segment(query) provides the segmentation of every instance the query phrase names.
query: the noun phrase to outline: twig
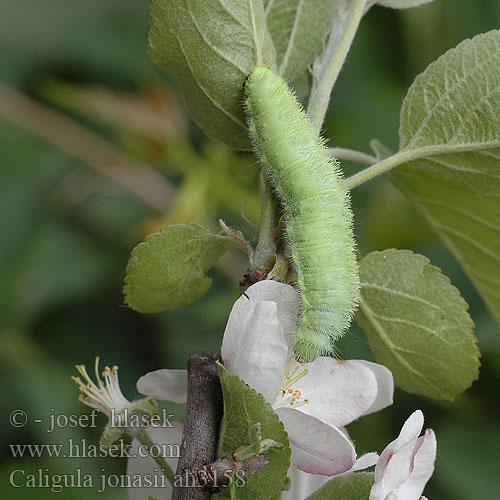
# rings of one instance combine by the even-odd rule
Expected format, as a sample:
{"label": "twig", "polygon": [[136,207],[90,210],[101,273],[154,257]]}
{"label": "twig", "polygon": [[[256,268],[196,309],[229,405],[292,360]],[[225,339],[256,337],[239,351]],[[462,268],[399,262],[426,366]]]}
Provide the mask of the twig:
{"label": "twig", "polygon": [[260,181],[261,209],[261,219],[259,237],[255,252],[255,255],[250,264],[253,269],[265,269],[270,258],[276,254],[276,247],[273,234],[276,215],[276,205],[273,196],[273,190],[269,181],[262,171]]}
{"label": "twig", "polygon": [[109,178],[135,195],[156,211],[162,213],[166,212],[170,205],[174,194],[174,188],[167,179],[145,165],[132,161],[112,144],[65,115],[32,99],[26,95],[8,86],[0,85],[0,117],[45,141],[90,166],[103,175]]}
{"label": "twig", "polygon": [[395,167],[416,160],[425,159],[432,156],[477,151],[496,148],[498,147],[498,141],[490,141],[488,142],[472,144],[441,145],[424,146],[413,149],[405,149],[398,152],[365,169],[358,172],[352,176],[347,178],[343,182],[343,188],[350,190],[379,175],[386,173]]}
{"label": "twig", "polygon": [[370,166],[378,162],[377,158],[359,151],[343,148],[329,148],[330,154],[335,158],[339,160],[345,160],[359,163],[366,164]]}
{"label": "twig", "polygon": [[176,479],[181,478],[180,482],[184,483],[183,477],[188,479],[188,484],[179,485],[175,480],[172,500],[208,500],[211,492],[200,487],[193,487],[189,480],[189,471],[200,468],[213,462],[215,458],[215,450],[223,408],[222,390],[220,384],[216,362],[219,356],[209,353],[197,353],[188,359],[188,389],[185,427],[181,444],[181,452],[176,473]]}

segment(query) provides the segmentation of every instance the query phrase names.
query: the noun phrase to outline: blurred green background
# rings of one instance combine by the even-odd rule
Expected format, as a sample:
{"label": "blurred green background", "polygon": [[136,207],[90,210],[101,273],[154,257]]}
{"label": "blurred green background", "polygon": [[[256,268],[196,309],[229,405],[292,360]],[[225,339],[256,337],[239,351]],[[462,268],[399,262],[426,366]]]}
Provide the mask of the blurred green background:
{"label": "blurred green background", "polygon": [[[9,443],[66,443],[69,438],[98,442],[98,429],[62,428],[48,434],[45,424],[34,424],[34,418],[48,419],[51,414],[85,414],[88,410],[77,402],[78,389],[70,379],[76,363],[92,364],[96,354],[107,364],[119,364],[123,392],[131,399],[137,396],[134,382],[147,371],[163,367],[183,368],[188,355],[202,349],[218,352],[228,313],[238,293],[238,281],[245,269],[244,258],[231,251],[212,272],[215,284],[204,299],[184,309],[159,315],[144,316],[122,307],[121,289],[129,251],[147,234],[167,223],[198,221],[215,230],[219,216],[251,238],[256,234],[239,213],[247,198],[245,213],[250,221],[259,222],[256,158],[237,154],[207,140],[186,115],[173,80],[155,68],[146,55],[149,4],[144,0],[87,0],[81,3],[64,0],[3,0],[0,21],[0,196],[2,208],[0,214],[0,371],[2,378],[2,484],[0,499],[126,499],[126,490],[117,488],[98,495],[95,490],[77,489],[55,493],[46,488],[11,488],[8,474],[17,469],[55,474],[83,473],[124,473],[125,462],[115,459],[13,459]],[[391,247],[409,248],[426,255],[448,275],[469,303],[483,357],[480,380],[454,403],[442,403],[396,391],[394,407],[350,425],[349,430],[360,451],[380,451],[398,434],[401,424],[415,408],[421,408],[439,440],[436,471],[425,492],[430,500],[498,499],[500,490],[498,392],[500,372],[500,337],[483,304],[456,261],[442,248],[404,198],[385,179],[378,179],[353,191],[357,235],[362,253]],[[432,61],[465,38],[500,27],[499,0],[437,0],[434,4],[404,12],[375,7],[365,18],[332,97],[324,134],[332,145],[368,151],[368,141],[375,137],[396,150],[399,107],[412,80]],[[341,345],[344,357],[373,358],[361,331],[354,326]],[[13,428],[8,417],[14,408],[26,411],[30,420],[24,428]],[[182,419],[182,408],[168,407]],[[360,166],[345,164],[347,174]]]}

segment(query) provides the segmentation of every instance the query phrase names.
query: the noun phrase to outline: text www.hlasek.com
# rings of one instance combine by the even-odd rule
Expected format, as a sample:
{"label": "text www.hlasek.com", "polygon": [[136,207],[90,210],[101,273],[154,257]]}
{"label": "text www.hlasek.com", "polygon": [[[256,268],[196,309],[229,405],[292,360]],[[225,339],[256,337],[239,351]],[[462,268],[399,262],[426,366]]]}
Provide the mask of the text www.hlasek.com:
{"label": "text www.hlasek.com", "polygon": [[145,458],[149,456],[155,458],[159,457],[166,458],[180,458],[180,449],[179,445],[173,444],[164,444],[160,445],[154,444],[150,447],[146,445],[139,445],[134,453],[130,453],[130,445],[126,444],[121,440],[110,446],[92,444],[87,442],[85,438],[78,441],[71,438],[64,444],[10,444],[11,455],[15,458],[39,458],[43,457],[54,458],[91,458],[106,457]]}

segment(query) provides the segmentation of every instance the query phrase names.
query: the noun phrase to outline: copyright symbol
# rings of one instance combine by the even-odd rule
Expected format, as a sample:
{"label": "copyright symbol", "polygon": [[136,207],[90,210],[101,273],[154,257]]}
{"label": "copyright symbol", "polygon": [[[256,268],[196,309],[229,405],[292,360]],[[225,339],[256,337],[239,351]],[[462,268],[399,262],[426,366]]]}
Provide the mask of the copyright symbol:
{"label": "copyright symbol", "polygon": [[10,422],[13,427],[15,427],[19,428],[25,426],[28,420],[28,418],[26,412],[22,410],[14,410],[10,415]]}

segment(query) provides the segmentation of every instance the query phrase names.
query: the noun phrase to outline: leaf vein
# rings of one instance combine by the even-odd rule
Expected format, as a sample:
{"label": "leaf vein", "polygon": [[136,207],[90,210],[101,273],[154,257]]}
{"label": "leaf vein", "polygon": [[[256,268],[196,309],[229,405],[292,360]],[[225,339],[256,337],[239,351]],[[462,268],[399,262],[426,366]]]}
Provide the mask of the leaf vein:
{"label": "leaf vein", "polygon": [[457,344],[448,341],[439,335],[437,331],[433,329],[418,323],[400,318],[391,317],[387,316],[380,315],[374,312],[373,316],[382,321],[398,323],[413,327],[429,332],[435,336],[444,343],[451,346]]}
{"label": "leaf vein", "polygon": [[420,297],[408,294],[404,292],[397,290],[370,283],[363,282],[361,285],[362,288],[367,287],[365,288],[370,288],[375,289],[396,295],[419,302],[425,305],[438,310],[443,314],[446,315],[446,312],[440,307]]}
{"label": "leaf vein", "polygon": [[436,223],[434,224],[439,228],[446,232],[455,236],[467,242],[471,245],[478,249],[483,254],[500,263],[500,256],[490,250],[469,236],[464,234],[459,231],[444,224]]}
{"label": "leaf vein", "polygon": [[283,74],[287,64],[297,31],[300,15],[303,6],[304,0],[299,0],[299,5],[298,3],[296,14],[293,25],[286,51],[284,55],[280,70],[281,74]]}
{"label": "leaf vein", "polygon": [[472,213],[460,208],[445,202],[431,199],[416,195],[415,198],[425,204],[431,204],[444,207],[452,211],[456,212],[469,218],[495,231],[500,233],[500,227]]}
{"label": "leaf vein", "polygon": [[[448,87],[447,81],[445,85],[445,90],[439,97],[431,109],[429,109],[427,114],[413,134],[411,139],[405,147],[405,149],[410,147],[415,143],[419,136],[418,135],[427,124],[443,100],[454,90],[464,83],[467,83],[472,76],[481,69],[488,64],[491,64],[490,58],[486,58],[485,60],[475,66],[474,70],[467,74],[465,74],[465,67],[463,70],[463,76],[455,81],[451,87]],[[447,67],[444,73],[446,79],[448,75]],[[444,65],[448,66],[450,61],[448,59]],[[462,57],[462,64],[464,62]]]}
{"label": "leaf vein", "polygon": [[245,129],[245,124],[231,113],[226,110],[209,94],[201,83],[196,79],[195,75],[185,51],[181,41],[177,35],[177,34],[172,32],[179,44],[180,49],[184,57],[186,64],[198,85],[207,98],[211,101],[214,106],[231,119],[235,123]]}
{"label": "leaf vein", "polygon": [[359,303],[361,308],[368,318],[376,331],[380,337],[386,344],[393,355],[407,370],[413,374],[422,382],[427,384],[439,392],[439,388],[435,384],[428,380],[428,377],[421,373],[410,364],[398,351],[402,350],[394,345],[385,332],[383,328],[374,316],[374,312],[361,297]]}

